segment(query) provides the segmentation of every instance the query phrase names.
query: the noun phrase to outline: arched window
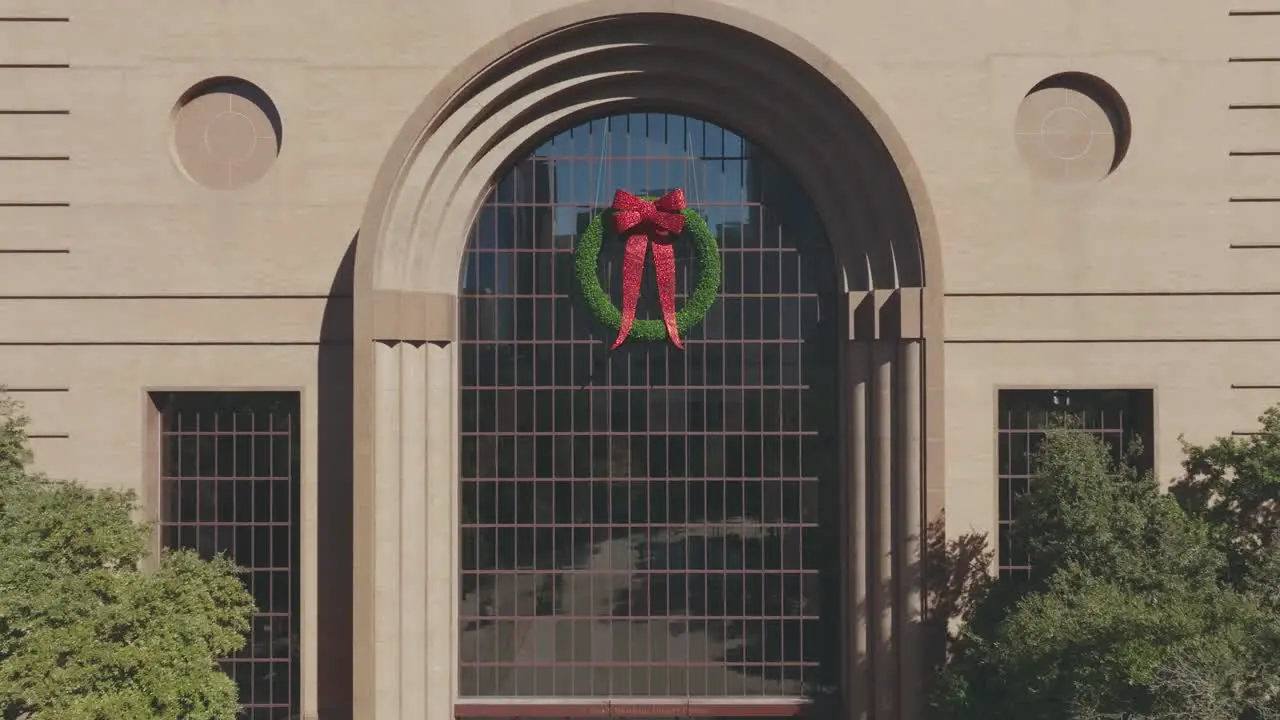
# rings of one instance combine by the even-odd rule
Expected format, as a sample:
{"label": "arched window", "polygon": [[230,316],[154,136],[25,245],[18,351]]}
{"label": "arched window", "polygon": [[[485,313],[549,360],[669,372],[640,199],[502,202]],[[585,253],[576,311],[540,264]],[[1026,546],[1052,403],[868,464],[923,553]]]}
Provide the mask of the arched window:
{"label": "arched window", "polygon": [[[739,135],[704,120],[669,114],[629,114],[597,119],[557,134],[501,176],[473,223],[461,283],[461,567],[459,689],[462,698],[720,698],[777,703],[831,693],[838,664],[838,435],[836,266],[810,200],[780,163]],[[638,195],[658,195],[679,186],[718,236],[724,273],[721,294],[704,322],[686,333],[683,352],[666,343],[629,342],[610,352],[614,333],[596,324],[579,298],[573,270],[577,236],[620,187]],[[606,241],[598,276],[619,306],[623,242]],[[689,243],[676,243],[678,308],[697,279]],[[641,294],[640,317],[660,318],[651,259]]]}

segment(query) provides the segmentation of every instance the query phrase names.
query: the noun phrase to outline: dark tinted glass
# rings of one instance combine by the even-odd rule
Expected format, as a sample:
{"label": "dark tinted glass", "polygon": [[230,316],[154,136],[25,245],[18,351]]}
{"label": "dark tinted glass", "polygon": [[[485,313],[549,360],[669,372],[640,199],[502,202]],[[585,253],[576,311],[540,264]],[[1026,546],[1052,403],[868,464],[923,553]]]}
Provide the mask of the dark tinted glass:
{"label": "dark tinted glass", "polygon": [[1025,577],[1031,572],[1026,553],[1015,544],[1012,527],[1017,518],[1017,498],[1026,492],[1035,470],[1033,459],[1043,440],[1045,427],[1055,416],[1070,415],[1076,419],[1082,429],[1096,434],[1108,445],[1115,461],[1124,458],[1134,440],[1142,440],[1143,452],[1133,460],[1141,471],[1153,469],[1153,394],[1152,390],[1001,390],[999,394],[998,433],[999,543],[998,566],[1002,577]]}
{"label": "dark tinted glass", "polygon": [[[500,178],[474,223],[462,276],[460,695],[467,697],[685,696],[755,698],[811,695],[831,690],[838,610],[834,578],[836,517],[831,484],[837,468],[835,269],[825,237],[806,196],[779,163],[742,137],[716,125],[679,115],[637,114],[601,118],[556,135]],[[619,188],[652,197],[680,187],[719,238],[724,275],[722,293],[704,323],[686,333],[683,353],[666,343],[628,343],[610,353],[614,332],[596,324],[577,296],[573,255],[579,234]],[[620,304],[622,241],[606,239],[597,277]],[[689,241],[676,242],[678,308],[698,278]],[[651,259],[641,293],[640,318],[661,318]]]}
{"label": "dark tinted glass", "polygon": [[192,392],[166,394],[156,398],[162,414],[161,534],[164,547],[195,550],[206,559],[224,553],[247,572],[241,577],[258,605],[244,650],[220,663],[239,688],[244,718],[292,718],[299,709],[299,500],[300,454],[298,440],[299,394],[293,393],[251,392],[242,393]]}

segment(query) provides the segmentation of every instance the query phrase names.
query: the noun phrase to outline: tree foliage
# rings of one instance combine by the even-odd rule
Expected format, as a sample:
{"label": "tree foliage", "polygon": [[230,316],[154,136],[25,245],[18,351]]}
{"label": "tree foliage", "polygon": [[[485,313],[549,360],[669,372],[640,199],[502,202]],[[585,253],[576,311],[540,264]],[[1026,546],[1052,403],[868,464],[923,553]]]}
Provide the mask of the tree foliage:
{"label": "tree foliage", "polygon": [[1095,718],[1147,718],[1169,720],[1267,720],[1280,717],[1280,617],[1275,600],[1280,564],[1273,550],[1277,527],[1276,490],[1280,481],[1280,411],[1263,416],[1264,433],[1247,441],[1229,437],[1204,448],[1187,445],[1186,473],[1167,494],[1151,476],[1114,461],[1102,440],[1069,424],[1050,429],[1035,459],[1036,475],[1029,492],[1021,498],[1014,530],[1015,546],[1026,550],[1033,568],[1029,578],[983,584],[933,691],[935,717],[948,719],[1091,720]]}
{"label": "tree foliage", "polygon": [[159,719],[208,720],[235,718],[238,708],[236,687],[214,661],[243,647],[254,601],[236,577],[237,569],[223,557],[208,562],[189,552],[164,553],[154,569],[142,570],[151,530],[133,520],[136,504],[132,492],[87,488],[76,483],[49,479],[30,471],[24,421],[10,399],[0,396],[0,716],[7,720],[126,720]]}
{"label": "tree foliage", "polygon": [[1184,509],[1210,526],[1215,546],[1227,558],[1221,581],[1237,589],[1260,593],[1271,608],[1280,607],[1280,407],[1268,409],[1260,418],[1261,432],[1247,437],[1224,437],[1204,447],[1185,444],[1184,476],[1170,489]]}

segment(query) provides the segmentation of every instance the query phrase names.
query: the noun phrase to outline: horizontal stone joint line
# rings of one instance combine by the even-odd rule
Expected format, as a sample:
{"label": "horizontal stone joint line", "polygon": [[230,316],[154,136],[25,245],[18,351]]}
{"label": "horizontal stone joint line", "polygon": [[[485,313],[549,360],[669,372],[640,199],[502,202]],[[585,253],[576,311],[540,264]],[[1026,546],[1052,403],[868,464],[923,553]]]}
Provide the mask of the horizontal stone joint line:
{"label": "horizontal stone joint line", "polygon": [[943,340],[947,344],[1086,344],[1102,344],[1106,343],[1117,344],[1131,343],[1135,344],[1216,343],[1269,343],[1280,342],[1280,337],[1242,338],[1229,338],[1060,338],[1034,338],[1020,339],[998,338],[964,338]]}
{"label": "horizontal stone joint line", "polygon": [[231,293],[223,294],[201,293],[154,293],[150,294],[95,294],[61,295],[50,294],[42,295],[0,295],[0,301],[76,300],[206,300],[353,300],[352,294],[299,293],[281,294],[257,293]]}
{"label": "horizontal stone joint line", "polygon": [[1259,290],[1201,290],[1179,291],[1018,291],[1014,292],[996,291],[952,292],[943,294],[947,298],[1025,298],[1034,297],[1057,298],[1081,298],[1085,297],[1102,298],[1155,297],[1234,297],[1238,296],[1259,297],[1280,295],[1280,290],[1261,289]]}
{"label": "horizontal stone joint line", "polygon": [[352,347],[352,340],[282,341],[203,341],[199,340],[183,341],[151,341],[147,340],[95,341],[69,341],[0,341],[0,347]]}

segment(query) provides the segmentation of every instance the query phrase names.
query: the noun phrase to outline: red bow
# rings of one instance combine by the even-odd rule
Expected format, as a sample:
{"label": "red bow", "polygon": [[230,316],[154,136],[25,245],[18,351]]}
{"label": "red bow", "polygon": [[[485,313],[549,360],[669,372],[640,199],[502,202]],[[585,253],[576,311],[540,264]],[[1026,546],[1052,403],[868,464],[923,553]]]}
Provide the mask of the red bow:
{"label": "red bow", "polygon": [[[683,349],[676,322],[675,303],[675,270],[674,249],[669,236],[679,234],[684,228],[685,220],[682,211],[687,207],[682,189],[675,189],[655,201],[645,200],[622,190],[617,190],[612,206],[616,232],[623,233],[639,228],[650,228],[654,234],[653,251],[661,310],[670,340],[678,348]],[[623,302],[621,323],[618,335],[612,347],[616,349],[627,337],[634,322],[645,260],[651,237],[643,231],[628,236],[623,272]]]}

